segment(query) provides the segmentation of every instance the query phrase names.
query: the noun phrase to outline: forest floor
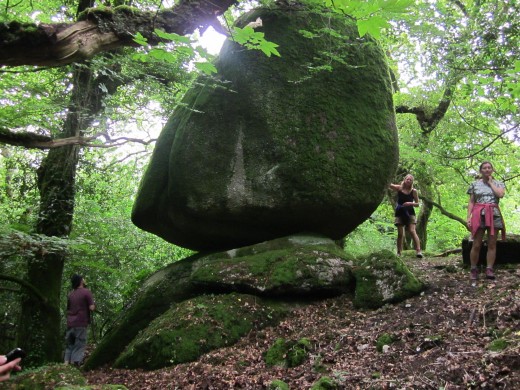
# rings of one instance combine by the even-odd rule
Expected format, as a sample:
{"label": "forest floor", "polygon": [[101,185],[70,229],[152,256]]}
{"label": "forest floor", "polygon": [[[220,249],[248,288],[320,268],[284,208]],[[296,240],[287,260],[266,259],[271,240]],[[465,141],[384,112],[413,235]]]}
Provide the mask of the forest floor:
{"label": "forest floor", "polygon": [[[85,373],[89,384],[123,384],[132,390],[159,389],[266,389],[273,380],[278,379],[288,384],[290,389],[309,389],[319,378],[326,376],[336,381],[339,389],[520,389],[520,265],[497,268],[495,281],[485,280],[482,276],[476,285],[470,285],[468,269],[463,267],[461,256],[445,258],[428,257],[420,260],[409,258],[403,259],[428,286],[421,295],[395,305],[389,305],[374,311],[359,311],[354,308],[348,296],[332,298],[297,309],[291,316],[277,326],[253,332],[233,346],[211,352],[197,361],[153,371],[131,370],[104,368]],[[311,341],[312,347],[309,359],[302,365],[292,368],[267,367],[262,357],[278,337],[297,341],[304,337]],[[375,343],[382,334],[390,334],[395,341],[379,353]]]}

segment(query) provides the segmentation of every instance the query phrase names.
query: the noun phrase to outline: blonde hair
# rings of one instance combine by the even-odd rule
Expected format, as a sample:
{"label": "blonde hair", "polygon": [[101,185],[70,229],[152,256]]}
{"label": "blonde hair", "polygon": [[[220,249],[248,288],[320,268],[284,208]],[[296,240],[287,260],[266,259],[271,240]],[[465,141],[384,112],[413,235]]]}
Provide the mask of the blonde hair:
{"label": "blonde hair", "polygon": [[[411,174],[407,174],[404,178],[402,182],[401,183],[401,189],[403,189],[403,188],[412,190],[413,188],[414,176]],[[406,179],[409,177],[411,177],[412,181],[412,183],[408,189],[405,185]]]}

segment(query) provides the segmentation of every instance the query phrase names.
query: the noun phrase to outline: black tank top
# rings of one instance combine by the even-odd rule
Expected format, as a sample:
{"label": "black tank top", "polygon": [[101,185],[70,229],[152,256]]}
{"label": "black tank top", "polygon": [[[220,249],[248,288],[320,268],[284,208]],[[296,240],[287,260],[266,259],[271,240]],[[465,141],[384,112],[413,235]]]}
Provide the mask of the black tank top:
{"label": "black tank top", "polygon": [[[414,202],[413,190],[408,194],[406,194],[401,191],[398,191],[397,198],[397,204],[400,205],[404,204],[406,202]],[[405,208],[408,212],[409,215],[415,215],[415,211],[413,206],[406,206]]]}

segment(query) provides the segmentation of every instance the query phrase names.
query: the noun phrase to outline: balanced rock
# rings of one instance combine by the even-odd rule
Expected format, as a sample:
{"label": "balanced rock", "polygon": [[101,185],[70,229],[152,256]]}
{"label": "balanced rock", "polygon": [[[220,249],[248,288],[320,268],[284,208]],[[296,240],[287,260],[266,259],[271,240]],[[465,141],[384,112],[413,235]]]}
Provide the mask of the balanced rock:
{"label": "balanced rock", "polygon": [[401,260],[389,251],[382,251],[357,258],[346,253],[331,240],[322,236],[294,235],[236,249],[209,254],[198,254],[171,264],[147,278],[135,297],[89,357],[83,368],[90,369],[109,363],[119,367],[154,369],[197,359],[208,351],[232,344],[252,330],[259,330],[266,326],[276,326],[277,322],[309,302],[343,294],[353,294],[353,304],[360,309],[377,308],[390,303],[400,302],[421,292],[425,285],[415,277]]}
{"label": "balanced rock", "polygon": [[[231,41],[225,43],[216,64],[221,85],[205,79],[198,80],[163,129],[144,177],[133,209],[132,218],[136,225],[177,245],[197,250],[226,250],[301,232],[322,234],[334,239],[342,238],[366,219],[378,206],[397,166],[398,149],[391,81],[385,56],[377,42],[367,36],[360,38],[354,21],[350,17],[330,15],[330,18],[301,6],[296,9],[295,8],[259,9],[248,14],[237,23],[244,26],[260,17],[263,25],[255,30],[265,33],[265,39],[278,43],[281,56],[267,56],[259,50],[249,50]],[[326,33],[334,29],[340,37]],[[333,54],[342,57],[334,61]]]}

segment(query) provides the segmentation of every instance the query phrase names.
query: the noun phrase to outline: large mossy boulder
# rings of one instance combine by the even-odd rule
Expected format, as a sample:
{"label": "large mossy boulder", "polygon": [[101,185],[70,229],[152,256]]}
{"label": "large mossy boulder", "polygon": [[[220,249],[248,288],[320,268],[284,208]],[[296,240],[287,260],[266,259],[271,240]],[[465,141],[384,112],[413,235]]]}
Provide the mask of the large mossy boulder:
{"label": "large mossy boulder", "polygon": [[336,239],[343,237],[366,219],[378,206],[397,166],[398,146],[390,76],[384,53],[376,42],[368,36],[360,38],[354,20],[346,16],[326,15],[301,5],[289,6],[281,4],[272,9],[264,8],[254,10],[239,20],[239,27],[261,18],[263,25],[255,30],[264,33],[266,39],[277,43],[281,56],[267,56],[259,50],[248,50],[234,42],[226,42],[215,64],[222,84],[217,85],[210,79],[199,79],[169,120],[158,141],[134,205],[132,220],[139,227],[180,246],[198,250],[222,250],[240,247],[300,232],[312,232]]}
{"label": "large mossy boulder", "polygon": [[350,270],[353,258],[344,253],[333,241],[325,237],[300,235],[285,237],[247,247],[205,255],[198,254],[171,264],[149,277],[143,284],[121,317],[117,320],[109,333],[102,339],[85,364],[85,368],[90,369],[115,360],[138,333],[175,304],[206,294],[243,293],[269,298],[282,299],[300,299],[306,297],[334,296],[351,291],[353,287],[353,278]]}
{"label": "large mossy boulder", "polygon": [[147,279],[119,320],[90,356],[84,367],[89,369],[115,361],[116,366],[151,369],[192,360],[213,349],[232,344],[249,331],[275,324],[292,310],[324,297],[351,293],[355,298],[356,306],[362,308],[376,308],[388,303],[397,302],[420,292],[423,286],[393,253],[385,251],[359,259],[347,254],[330,239],[322,236],[295,235],[236,249],[205,255],[199,254],[172,264],[159,271]]}
{"label": "large mossy boulder", "polygon": [[233,293],[216,295],[204,295],[174,305],[162,315],[156,319],[130,343],[113,365],[117,368],[139,368],[156,369],[177,364],[196,360],[203,354],[212,350],[233,344],[253,330],[262,328],[275,323],[286,314],[287,308],[282,303],[265,300],[251,295]]}

